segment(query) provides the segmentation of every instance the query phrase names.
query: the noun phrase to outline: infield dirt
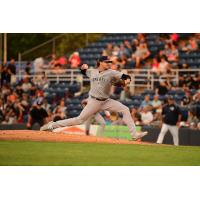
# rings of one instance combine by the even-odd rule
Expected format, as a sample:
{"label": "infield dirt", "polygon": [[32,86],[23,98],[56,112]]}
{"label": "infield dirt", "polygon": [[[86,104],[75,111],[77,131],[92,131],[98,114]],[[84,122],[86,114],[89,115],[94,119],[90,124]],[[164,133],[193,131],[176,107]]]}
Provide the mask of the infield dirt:
{"label": "infield dirt", "polygon": [[0,130],[0,140],[9,140],[28,141],[40,141],[59,142],[77,142],[96,143],[101,143],[120,144],[144,144],[151,145],[151,143],[134,141],[131,141],[123,139],[110,138],[102,137],[91,136],[72,134],[60,133],[56,133],[43,131],[23,130]]}

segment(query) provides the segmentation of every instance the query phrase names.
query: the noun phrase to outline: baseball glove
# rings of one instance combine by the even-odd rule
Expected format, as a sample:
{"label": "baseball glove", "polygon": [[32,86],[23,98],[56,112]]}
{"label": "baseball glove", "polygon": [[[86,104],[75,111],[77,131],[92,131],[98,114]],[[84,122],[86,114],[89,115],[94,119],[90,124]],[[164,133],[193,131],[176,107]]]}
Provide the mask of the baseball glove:
{"label": "baseball glove", "polygon": [[111,84],[117,87],[124,87],[125,85],[125,81],[121,79],[115,78],[114,77],[111,81]]}

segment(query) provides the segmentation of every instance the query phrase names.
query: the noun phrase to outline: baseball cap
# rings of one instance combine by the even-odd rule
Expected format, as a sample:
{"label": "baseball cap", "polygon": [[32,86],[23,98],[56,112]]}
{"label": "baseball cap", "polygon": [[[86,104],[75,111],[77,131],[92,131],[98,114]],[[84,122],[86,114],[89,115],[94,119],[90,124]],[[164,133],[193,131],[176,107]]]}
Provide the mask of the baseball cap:
{"label": "baseball cap", "polygon": [[99,62],[101,62],[112,63],[112,61],[108,59],[110,58],[107,56],[102,56],[99,58]]}

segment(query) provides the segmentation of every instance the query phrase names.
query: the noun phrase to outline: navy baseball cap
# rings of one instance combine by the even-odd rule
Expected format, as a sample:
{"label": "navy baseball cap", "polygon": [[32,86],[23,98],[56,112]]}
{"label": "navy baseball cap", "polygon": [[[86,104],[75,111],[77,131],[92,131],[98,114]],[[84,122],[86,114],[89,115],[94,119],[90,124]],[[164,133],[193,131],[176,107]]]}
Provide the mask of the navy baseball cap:
{"label": "navy baseball cap", "polygon": [[109,58],[108,56],[102,56],[99,58],[99,62],[101,62],[112,63],[112,62]]}

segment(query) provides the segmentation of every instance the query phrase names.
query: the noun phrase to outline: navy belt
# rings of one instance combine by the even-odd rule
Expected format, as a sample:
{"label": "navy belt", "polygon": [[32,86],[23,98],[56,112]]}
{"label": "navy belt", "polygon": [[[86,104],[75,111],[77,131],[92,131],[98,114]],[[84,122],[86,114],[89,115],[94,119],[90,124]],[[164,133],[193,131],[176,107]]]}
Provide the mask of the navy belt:
{"label": "navy belt", "polygon": [[109,98],[100,98],[102,99],[98,98],[97,98],[93,96],[90,96],[93,98],[99,101],[104,101],[108,99]]}

